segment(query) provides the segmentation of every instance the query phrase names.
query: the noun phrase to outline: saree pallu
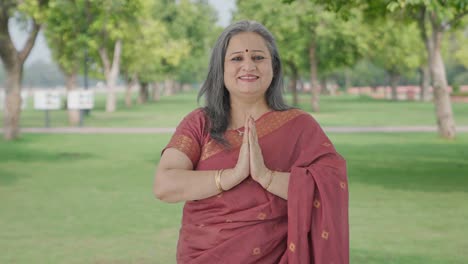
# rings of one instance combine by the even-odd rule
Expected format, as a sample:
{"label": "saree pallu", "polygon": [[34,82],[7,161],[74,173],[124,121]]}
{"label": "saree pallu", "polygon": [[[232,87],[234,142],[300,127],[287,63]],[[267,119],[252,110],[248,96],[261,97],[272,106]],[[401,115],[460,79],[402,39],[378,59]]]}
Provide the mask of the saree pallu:
{"label": "saree pallu", "polygon": [[[206,199],[185,202],[177,250],[177,262],[194,264],[203,263],[295,263],[336,264],[349,263],[348,191],[345,161],[337,152],[328,138],[315,120],[307,113],[297,109],[283,111],[274,111],[266,113],[256,121],[257,132],[265,164],[271,170],[290,173],[287,201],[265,190],[250,177],[230,190]],[[232,168],[236,165],[243,136],[235,130],[227,130],[225,136],[231,145],[231,149],[224,148],[209,137],[208,121],[202,109],[197,109],[184,118],[166,148],[175,148],[186,154],[192,162],[195,170],[214,170]]]}

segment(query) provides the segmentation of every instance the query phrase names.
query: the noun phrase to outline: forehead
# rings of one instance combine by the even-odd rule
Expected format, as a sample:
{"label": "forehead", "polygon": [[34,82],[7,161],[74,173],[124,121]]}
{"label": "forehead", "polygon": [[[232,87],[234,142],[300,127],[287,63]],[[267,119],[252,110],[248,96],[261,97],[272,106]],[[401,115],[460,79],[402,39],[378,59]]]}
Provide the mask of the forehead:
{"label": "forehead", "polygon": [[261,50],[265,52],[270,53],[269,52],[264,39],[259,34],[251,32],[242,32],[244,33],[239,33],[233,36],[230,40],[227,49],[226,55],[229,55],[231,52],[235,52],[249,50]]}

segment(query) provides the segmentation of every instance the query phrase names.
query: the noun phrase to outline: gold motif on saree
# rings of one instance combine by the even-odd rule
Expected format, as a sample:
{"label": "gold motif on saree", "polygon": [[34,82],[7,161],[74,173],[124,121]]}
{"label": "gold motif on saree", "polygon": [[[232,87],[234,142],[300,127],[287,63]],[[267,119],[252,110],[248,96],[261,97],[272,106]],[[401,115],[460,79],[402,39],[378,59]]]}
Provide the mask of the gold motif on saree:
{"label": "gold motif on saree", "polygon": [[342,181],[340,183],[340,187],[343,189],[347,188],[346,187],[346,183]]}
{"label": "gold motif on saree", "polygon": [[319,208],[321,204],[318,200],[315,200],[313,204],[315,208]]}
{"label": "gold motif on saree", "polygon": [[295,248],[296,248],[295,244],[291,242],[289,245],[289,247],[288,247],[291,252],[295,252]]}
{"label": "gold motif on saree", "polygon": [[261,254],[261,252],[260,248],[256,247],[258,248],[254,248],[252,254],[253,255],[257,255]]}
{"label": "gold motif on saree", "polygon": [[329,234],[328,232],[324,230],[322,233],[321,237],[326,240],[328,240]]}
{"label": "gold motif on saree", "polygon": [[266,218],[266,214],[264,213],[259,213],[257,217],[257,219],[262,220],[264,220]]}

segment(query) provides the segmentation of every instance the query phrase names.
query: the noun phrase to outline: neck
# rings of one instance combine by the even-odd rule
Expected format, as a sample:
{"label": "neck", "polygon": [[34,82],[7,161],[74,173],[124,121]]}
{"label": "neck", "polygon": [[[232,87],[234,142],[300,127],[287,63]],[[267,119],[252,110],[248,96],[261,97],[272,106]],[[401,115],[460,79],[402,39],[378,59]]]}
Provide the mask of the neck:
{"label": "neck", "polygon": [[243,100],[242,101],[231,98],[231,104],[230,121],[229,128],[234,129],[244,126],[246,118],[252,116],[256,120],[264,114],[270,110],[266,102],[265,97],[258,100],[254,100],[247,102]]}

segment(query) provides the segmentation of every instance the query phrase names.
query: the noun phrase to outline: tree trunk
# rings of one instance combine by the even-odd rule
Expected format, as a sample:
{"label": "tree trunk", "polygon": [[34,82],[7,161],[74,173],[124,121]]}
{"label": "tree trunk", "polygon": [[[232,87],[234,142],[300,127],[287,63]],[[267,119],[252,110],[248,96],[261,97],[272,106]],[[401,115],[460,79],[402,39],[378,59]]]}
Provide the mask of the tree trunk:
{"label": "tree trunk", "polygon": [[106,105],[106,112],[115,112],[116,108],[116,94],[115,90],[116,78],[112,75],[106,77],[107,90]]}
{"label": "tree trunk", "polygon": [[112,65],[109,59],[106,49],[103,47],[99,48],[99,53],[101,58],[103,62],[106,79],[107,91],[106,108],[106,112],[115,112],[116,108],[116,96],[115,87],[117,79],[119,73],[121,50],[121,40],[117,40],[114,47],[114,51]]}
{"label": "tree trunk", "polygon": [[298,87],[297,92],[299,95],[299,92],[303,92],[304,90],[304,82],[300,79],[299,75],[297,81],[299,85],[299,89]]}
{"label": "tree trunk", "polygon": [[141,82],[140,85],[138,101],[139,104],[143,104],[148,102],[149,96],[149,90],[148,83],[146,82]]}
{"label": "tree trunk", "polygon": [[289,87],[290,92],[291,90],[292,98],[292,102],[293,106],[298,106],[298,101],[297,86],[297,82],[299,78],[298,70],[295,64],[291,62],[289,63],[288,63],[292,73],[291,77],[291,81]]}
{"label": "tree trunk", "polygon": [[293,106],[298,106],[298,101],[297,86],[297,82],[298,76],[297,72],[294,72],[291,78],[291,83],[290,88],[292,95],[292,102]]}
{"label": "tree trunk", "polygon": [[128,108],[132,107],[132,91],[133,83],[131,79],[127,81],[127,83],[125,93],[125,106]]}
{"label": "tree trunk", "polygon": [[[445,68],[441,52],[441,45],[444,28],[437,19],[436,15],[430,14],[424,6],[420,11],[418,22],[422,40],[425,44],[427,52],[433,88],[433,99],[435,106],[436,115],[439,135],[444,138],[449,139],[455,138],[456,134],[455,125],[450,98],[447,89],[447,84]],[[426,25],[426,19],[429,19],[431,26],[431,31],[427,30]],[[432,35],[428,35],[430,31]]]}
{"label": "tree trunk", "polygon": [[[65,73],[66,83],[66,88],[67,92],[70,92],[77,89],[77,72],[75,71],[76,72],[69,73]],[[69,126],[79,126],[80,122],[80,110],[78,109],[68,109],[68,120]]]}
{"label": "tree trunk", "polygon": [[22,69],[22,65],[16,65],[6,70],[7,75],[6,78],[5,105],[4,108],[4,120],[3,124],[4,130],[4,138],[7,140],[12,140],[18,138],[19,134],[19,125],[21,110],[21,91]]}
{"label": "tree trunk", "polygon": [[434,99],[439,135],[444,138],[449,139],[454,139],[456,135],[455,126],[450,98],[447,86],[445,67],[442,57],[441,50],[441,45],[443,32],[437,30],[438,28],[433,20],[433,25],[432,29],[433,31],[431,40],[433,41],[433,52],[430,57],[432,58],[430,65],[433,83],[433,87]]}
{"label": "tree trunk", "polygon": [[132,93],[133,89],[137,82],[138,78],[136,74],[135,73],[132,77],[127,79],[127,84],[125,96],[125,104],[127,108],[133,107],[132,106],[133,102],[132,97]]}
{"label": "tree trunk", "polygon": [[399,74],[395,72],[389,72],[390,80],[390,84],[392,93],[391,97],[393,101],[397,101],[398,99],[398,86],[400,79],[400,74]]}
{"label": "tree trunk", "polygon": [[318,80],[317,69],[318,62],[316,56],[316,45],[315,40],[312,40],[312,41],[309,47],[309,53],[310,69],[311,91],[311,96],[312,94],[311,101],[312,111],[315,112],[319,112],[319,99],[320,89]]}
{"label": "tree trunk", "polygon": [[174,89],[173,89],[176,94],[181,92],[181,88],[182,86],[180,82],[179,81],[175,81],[174,84]]}
{"label": "tree trunk", "polygon": [[152,87],[152,99],[154,102],[158,102],[160,99],[160,86],[158,82],[153,82]]}
{"label": "tree trunk", "polygon": [[323,77],[324,78],[320,78],[320,93],[323,94],[329,94],[329,91],[327,85],[327,78]]}
{"label": "tree trunk", "polygon": [[344,75],[345,79],[345,84],[344,82],[345,88],[346,93],[351,86],[351,72],[349,68],[348,68],[346,69],[345,70],[345,74],[344,72],[345,76]]}
{"label": "tree trunk", "polygon": [[165,93],[163,93],[167,96],[169,96],[173,94],[174,86],[174,80],[170,79],[166,79],[164,83],[164,89]]}
{"label": "tree trunk", "polygon": [[423,101],[428,101],[431,99],[430,92],[430,69],[428,65],[426,64],[424,65],[423,65],[419,68],[420,74],[420,100]]}
{"label": "tree trunk", "polygon": [[13,140],[19,137],[19,125],[21,110],[21,88],[23,65],[30,52],[34,45],[38,33],[40,29],[40,25],[33,19],[33,26],[23,47],[20,51],[15,48],[8,29],[8,23],[10,14],[8,5],[4,5],[1,9],[5,8],[5,10],[0,11],[0,55],[6,74],[5,104],[3,114],[3,122],[4,138],[7,140]]}

